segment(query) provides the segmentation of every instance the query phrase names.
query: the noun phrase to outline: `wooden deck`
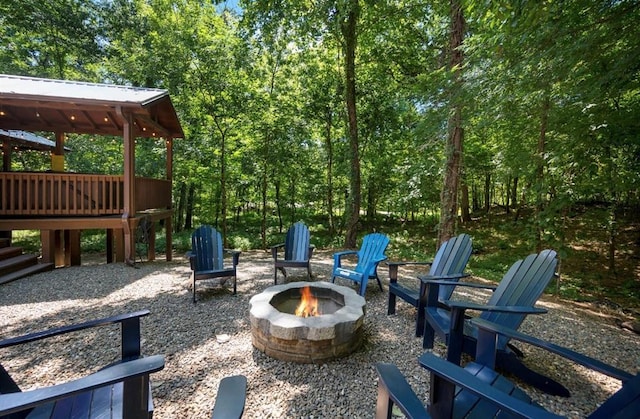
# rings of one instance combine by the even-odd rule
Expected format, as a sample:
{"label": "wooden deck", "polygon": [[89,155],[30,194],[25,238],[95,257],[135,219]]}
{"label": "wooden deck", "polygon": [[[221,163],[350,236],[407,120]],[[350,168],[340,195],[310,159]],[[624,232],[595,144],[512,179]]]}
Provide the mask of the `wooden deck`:
{"label": "wooden deck", "polygon": [[[171,221],[173,213],[171,206],[171,182],[167,180],[143,178],[135,178],[135,215],[126,214],[124,207],[124,176],[62,173],[22,172],[0,172],[0,231],[27,230],[40,230],[42,245],[42,261],[54,263],[58,266],[80,265],[80,236],[83,229],[105,229],[107,233],[105,248],[108,262],[125,261],[125,240],[131,240],[134,247],[135,232],[141,219],[145,218],[152,222],[147,260],[155,260],[155,226],[157,221],[164,220],[167,238],[167,248],[171,250]],[[167,260],[171,260],[170,250],[167,254]]]}

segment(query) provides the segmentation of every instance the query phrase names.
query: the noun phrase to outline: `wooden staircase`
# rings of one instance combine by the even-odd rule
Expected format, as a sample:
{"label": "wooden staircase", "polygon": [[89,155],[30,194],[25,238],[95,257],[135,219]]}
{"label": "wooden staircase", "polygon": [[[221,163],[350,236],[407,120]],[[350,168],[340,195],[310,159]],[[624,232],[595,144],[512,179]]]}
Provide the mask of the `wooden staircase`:
{"label": "wooden staircase", "polygon": [[0,284],[2,284],[40,272],[52,270],[54,267],[52,263],[39,263],[37,256],[30,254],[24,254],[22,248],[10,246],[10,240],[6,238],[0,238]]}

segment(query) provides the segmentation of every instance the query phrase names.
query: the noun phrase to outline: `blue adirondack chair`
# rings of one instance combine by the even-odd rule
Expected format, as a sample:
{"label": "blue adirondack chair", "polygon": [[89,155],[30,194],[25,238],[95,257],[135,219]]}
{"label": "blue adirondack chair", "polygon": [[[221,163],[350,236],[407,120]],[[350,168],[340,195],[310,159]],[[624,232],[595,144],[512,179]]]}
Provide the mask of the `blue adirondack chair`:
{"label": "blue adirondack chair", "polygon": [[247,378],[242,375],[235,375],[223,378],[220,382],[213,410],[212,409],[211,419],[238,419],[242,417],[245,405],[246,399]]}
{"label": "blue adirondack chair", "polygon": [[[436,280],[446,280],[454,282],[469,275],[463,272],[472,253],[472,244],[471,237],[466,234],[461,234],[446,241],[440,246],[432,262],[387,262],[389,269],[389,278],[388,315],[395,314],[396,310],[396,296],[400,298],[417,308],[416,336],[423,336],[425,317],[426,293],[427,286],[424,281],[425,279]],[[398,281],[398,267],[408,265],[431,265],[428,275],[421,280],[417,280],[418,287],[407,285]],[[438,301],[444,301],[450,299],[455,287],[443,285],[439,287]]]}
{"label": "blue adirondack chair", "polygon": [[[207,225],[202,225],[193,232],[191,237],[192,243],[192,250],[188,252],[186,256],[189,259],[192,272],[193,288],[193,302],[196,303],[196,281],[201,280],[218,278],[220,282],[223,286],[228,278],[233,278],[233,294],[237,293],[237,266],[239,262],[240,251],[224,249],[223,244],[222,236],[214,227]],[[232,265],[225,267],[224,262],[224,253],[231,253]]]}
{"label": "blue adirondack chair", "polygon": [[[495,289],[486,305],[463,301],[446,300],[442,302],[448,308],[443,308],[438,299],[440,285],[451,285],[450,282],[425,279],[428,286],[425,313],[426,318],[423,342],[423,348],[432,348],[435,333],[447,344],[447,360],[459,364],[463,352],[472,356],[476,353],[477,331],[465,321],[465,310],[481,311],[479,317],[514,329],[518,329],[528,314],[541,314],[547,311],[533,306],[554,276],[557,263],[556,252],[552,250],[545,250],[537,254],[533,254],[513,264],[501,281],[498,287],[458,282],[454,286],[459,286]],[[530,384],[550,394],[565,396],[570,395],[565,387],[553,380],[537,373],[524,365],[521,360],[522,353],[512,345],[508,345],[509,339],[501,337],[498,350],[499,367],[514,374]],[[465,333],[456,333],[460,330]]]}
{"label": "blue adirondack chair", "polygon": [[[315,247],[310,244],[310,233],[308,227],[302,221],[298,221],[289,228],[286,235],[284,243],[280,243],[271,247],[272,257],[274,261],[274,284],[277,284],[277,273],[279,269],[285,278],[288,276],[285,268],[307,268],[307,278],[310,280],[312,276],[310,261]],[[284,258],[278,258],[279,249],[284,249]]]}
{"label": "blue adirondack chair", "polygon": [[420,365],[431,372],[429,400],[429,407],[425,408],[400,371],[393,364],[377,364],[376,369],[379,377],[376,419],[391,418],[392,406],[396,405],[408,418],[427,418],[444,419],[468,417],[488,417],[557,418],[565,417],[547,411],[538,405],[523,391],[507,379],[495,371],[498,349],[497,343],[503,339],[513,339],[545,350],[592,370],[620,380],[622,384],[621,388],[596,408],[587,418],[594,419],[635,418],[640,417],[640,374],[635,375],[563,347],[481,319],[474,319],[470,321],[477,328],[480,344],[474,361],[467,364],[462,368],[429,352],[424,353],[419,359]]}
{"label": "blue adirondack chair", "polygon": [[[120,417],[127,419],[152,418],[153,408],[149,380],[149,375],[164,368],[164,357],[160,355],[141,357],[140,318],[149,314],[149,310],[144,310],[33,333],[0,341],[0,348],[6,348],[53,337],[105,326],[119,325],[121,329],[121,360],[91,374],[71,381],[51,386],[22,391],[6,369],[0,364],[0,418],[72,418]],[[24,350],[32,350],[26,346]]]}
{"label": "blue adirondack chair", "polygon": [[[379,277],[377,273],[377,268],[379,263],[387,259],[385,251],[389,243],[389,239],[386,235],[379,233],[372,233],[364,236],[362,244],[358,251],[343,251],[334,254],[334,264],[332,276],[332,282],[335,283],[335,278],[341,278],[349,280],[356,284],[359,284],[359,293],[362,297],[365,295],[367,284],[369,279],[376,279],[382,292],[382,285]],[[354,268],[342,267],[342,258],[351,255],[357,255],[357,263]]]}

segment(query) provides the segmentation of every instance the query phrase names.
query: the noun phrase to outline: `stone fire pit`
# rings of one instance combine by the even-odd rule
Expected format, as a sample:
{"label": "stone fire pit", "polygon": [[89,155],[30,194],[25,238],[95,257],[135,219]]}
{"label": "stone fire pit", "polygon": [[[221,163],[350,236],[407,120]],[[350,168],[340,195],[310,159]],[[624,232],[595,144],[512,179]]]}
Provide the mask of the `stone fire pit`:
{"label": "stone fire pit", "polygon": [[[270,287],[261,293],[252,297],[250,301],[250,314],[252,337],[252,342],[255,347],[269,356],[282,360],[303,363],[318,363],[348,355],[357,349],[362,343],[365,308],[365,299],[349,288],[325,282],[294,282]],[[301,289],[310,286],[311,292],[317,299],[321,315],[312,317],[299,317],[293,314],[301,298]]]}

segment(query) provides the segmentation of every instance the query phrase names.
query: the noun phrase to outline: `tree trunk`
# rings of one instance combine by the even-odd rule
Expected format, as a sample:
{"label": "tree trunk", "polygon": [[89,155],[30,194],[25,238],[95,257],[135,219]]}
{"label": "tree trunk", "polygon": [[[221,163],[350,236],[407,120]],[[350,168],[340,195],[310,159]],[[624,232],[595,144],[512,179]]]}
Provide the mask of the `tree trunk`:
{"label": "tree trunk", "polygon": [[184,228],[189,231],[192,227],[192,223],[195,197],[195,191],[196,187],[194,183],[190,183],[189,186],[187,198],[186,208],[185,215],[185,221]]}
{"label": "tree trunk", "polygon": [[544,228],[542,218],[542,213],[544,206],[544,157],[546,145],[546,135],[548,124],[548,118],[550,107],[550,99],[549,92],[546,92],[542,106],[540,125],[540,133],[538,141],[537,152],[536,179],[537,186],[536,191],[535,221],[536,223],[536,251],[539,252],[543,249],[542,236]]}
{"label": "tree trunk", "polygon": [[461,97],[463,83],[462,76],[463,53],[461,48],[463,41],[465,24],[460,0],[450,0],[451,12],[450,52],[450,67],[454,72],[454,77],[451,95],[451,104],[452,112],[449,121],[449,135],[446,148],[447,159],[441,196],[440,222],[437,247],[455,234],[455,228],[458,210],[458,189],[460,181],[460,174],[464,131],[462,125],[462,101]]}
{"label": "tree trunk", "polygon": [[346,18],[341,25],[341,29],[344,42],[345,72],[346,79],[345,90],[345,100],[347,109],[351,167],[350,176],[350,192],[345,214],[346,223],[345,248],[355,248],[357,236],[361,203],[361,181],[358,131],[356,105],[356,77],[355,60],[357,41],[357,25],[359,14],[359,5],[358,0],[350,0],[348,4],[349,10],[346,11]]}
{"label": "tree trunk", "polygon": [[179,232],[183,230],[184,224],[184,213],[185,209],[186,201],[187,188],[185,182],[180,182],[179,187],[177,208],[175,217],[174,228],[175,232]]}
{"label": "tree trunk", "polygon": [[261,200],[261,230],[260,232],[261,236],[262,248],[265,249],[267,248],[266,241],[266,227],[267,205],[267,174],[266,169],[267,163],[265,158],[263,162],[263,168],[262,172],[260,188]]}
{"label": "tree trunk", "polygon": [[227,205],[226,172],[226,161],[225,157],[226,153],[226,143],[225,145],[226,137],[225,132],[221,130],[221,138],[220,161],[220,195],[221,217],[221,227],[224,246],[227,247]]}
{"label": "tree trunk", "polygon": [[506,190],[506,194],[505,211],[507,215],[510,214],[511,196],[511,186],[512,180],[510,176],[507,180]]}
{"label": "tree trunk", "polygon": [[491,204],[491,173],[486,171],[485,175],[484,196],[484,208],[486,213],[489,213]]}
{"label": "tree trunk", "polygon": [[463,223],[467,223],[471,221],[470,211],[469,194],[469,190],[468,186],[466,182],[463,177],[461,184],[461,214]]}
{"label": "tree trunk", "polygon": [[332,236],[335,231],[335,225],[333,213],[333,171],[333,158],[332,135],[333,114],[330,106],[327,105],[325,137],[325,144],[327,155],[327,208],[329,228],[329,232]]}

